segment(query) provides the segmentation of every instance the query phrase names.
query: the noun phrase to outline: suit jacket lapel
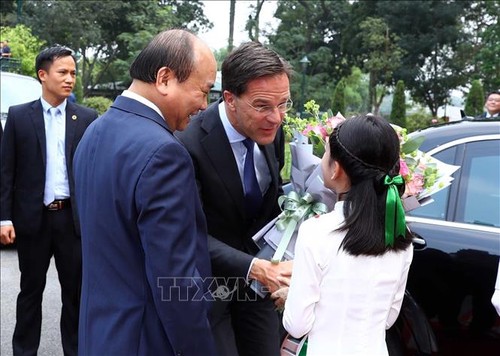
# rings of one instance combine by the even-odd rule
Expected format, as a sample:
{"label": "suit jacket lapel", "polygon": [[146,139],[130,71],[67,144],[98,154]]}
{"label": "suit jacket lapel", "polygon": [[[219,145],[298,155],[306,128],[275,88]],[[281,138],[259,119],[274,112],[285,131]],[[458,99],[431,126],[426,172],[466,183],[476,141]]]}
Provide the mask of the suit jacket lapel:
{"label": "suit jacket lapel", "polygon": [[272,187],[268,188],[270,189],[274,188],[277,189],[279,181],[279,177],[278,176],[279,172],[279,168],[277,164],[274,146],[273,144],[269,144],[269,145],[262,146],[258,145],[263,152],[267,162],[271,177],[271,183]]}
{"label": "suit jacket lapel", "polygon": [[65,141],[65,152],[67,165],[70,164],[70,159],[73,145],[75,136],[76,128],[78,124],[78,118],[76,114],[76,107],[71,103],[67,101],[65,124],[66,122]]}
{"label": "suit jacket lapel", "polygon": [[207,153],[214,170],[215,174],[218,174],[220,180],[234,201],[235,205],[241,207],[241,212],[243,215],[243,206],[242,202],[244,197],[242,184],[237,165],[234,156],[233,151],[226,134],[218,112],[218,105],[213,105],[204,112],[205,117],[201,126],[206,131],[206,136],[201,139],[201,144]]}
{"label": "suit jacket lapel", "polygon": [[46,165],[46,139],[44,118],[42,105],[40,100],[36,100],[32,106],[32,110],[30,111],[29,115],[33,123],[40,148],[42,154],[42,158],[44,166]]}

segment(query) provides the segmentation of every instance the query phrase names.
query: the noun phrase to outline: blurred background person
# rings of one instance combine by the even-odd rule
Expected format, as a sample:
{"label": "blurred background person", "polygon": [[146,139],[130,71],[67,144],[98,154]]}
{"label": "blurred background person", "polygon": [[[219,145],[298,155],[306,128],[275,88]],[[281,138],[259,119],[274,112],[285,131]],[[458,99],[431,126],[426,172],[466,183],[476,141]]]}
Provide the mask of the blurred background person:
{"label": "blurred background person", "polygon": [[494,119],[494,118],[498,119],[500,114],[500,91],[493,91],[489,93],[488,94],[485,103],[484,108],[485,106],[485,112],[476,118],[481,119]]}

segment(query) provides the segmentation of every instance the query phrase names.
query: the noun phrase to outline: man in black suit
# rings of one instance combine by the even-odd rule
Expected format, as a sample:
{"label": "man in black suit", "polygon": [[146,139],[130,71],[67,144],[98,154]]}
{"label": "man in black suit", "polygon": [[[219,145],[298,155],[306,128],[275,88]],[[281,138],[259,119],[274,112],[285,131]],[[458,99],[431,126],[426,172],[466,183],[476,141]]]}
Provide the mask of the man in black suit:
{"label": "man in black suit", "polygon": [[291,272],[291,262],[276,264],[255,257],[258,251],[251,237],[261,228],[280,213],[277,200],[282,191],[281,169],[284,164],[284,138],[281,124],[285,114],[292,106],[289,88],[290,66],[274,52],[255,42],[241,45],[228,56],[222,66],[222,100],[213,104],[191,121],[187,129],[177,135],[188,150],[193,160],[204,211],[207,219],[209,236],[209,247],[214,277],[218,277],[217,292],[213,294],[217,299],[213,306],[211,324],[216,341],[219,355],[278,355],[280,342],[279,331],[279,319],[270,297],[260,298],[249,286],[250,280],[257,280],[272,292],[279,288],[278,275],[289,276]]}
{"label": "man in black suit", "polygon": [[500,117],[500,91],[493,91],[489,93],[488,94],[484,106],[486,110],[481,115],[476,118],[479,119],[499,119]]}
{"label": "man in black suit", "polygon": [[42,95],[39,100],[10,107],[1,146],[1,175],[0,240],[2,244],[10,244],[16,241],[21,275],[21,290],[17,298],[16,325],[13,337],[13,355],[36,355],[40,341],[42,301],[48,267],[52,256],[54,256],[62,293],[61,333],[64,355],[77,355],[78,322],[81,278],[81,246],[79,227],[73,196],[74,184],[72,173],[72,159],[78,143],[88,125],[98,116],[95,111],[66,101],[75,84],[76,62],[71,50],[59,45],[42,51],[36,58],[36,70],[38,79],[42,85]]}

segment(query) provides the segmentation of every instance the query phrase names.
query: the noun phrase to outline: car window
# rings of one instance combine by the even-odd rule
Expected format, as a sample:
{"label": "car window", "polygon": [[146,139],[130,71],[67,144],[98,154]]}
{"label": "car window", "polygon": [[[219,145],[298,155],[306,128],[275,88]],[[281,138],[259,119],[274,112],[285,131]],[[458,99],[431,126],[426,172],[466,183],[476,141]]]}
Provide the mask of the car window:
{"label": "car window", "polygon": [[[408,213],[406,215],[421,217],[437,219],[442,220],[446,219],[448,200],[449,198],[450,186],[432,195],[433,202],[418,208]],[[445,163],[453,165],[455,164],[454,162],[456,154],[456,146],[442,151],[435,154],[432,156]],[[453,178],[458,176],[458,171],[453,174]]]}
{"label": "car window", "polygon": [[500,145],[498,140],[492,140],[469,143],[466,147],[463,165],[461,169],[463,175],[460,188],[460,192],[457,203],[457,210],[456,221],[473,224],[500,227]]}

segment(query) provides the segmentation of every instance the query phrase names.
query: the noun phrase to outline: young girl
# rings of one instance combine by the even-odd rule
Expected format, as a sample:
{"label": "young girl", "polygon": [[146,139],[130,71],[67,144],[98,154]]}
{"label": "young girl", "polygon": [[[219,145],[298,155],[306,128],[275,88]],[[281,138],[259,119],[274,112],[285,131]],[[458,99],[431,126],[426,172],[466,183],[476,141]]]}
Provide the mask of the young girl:
{"label": "young girl", "polygon": [[307,355],[388,355],[384,333],[395,321],[400,311],[413,252],[411,238],[407,237],[403,210],[398,187],[403,188],[404,182],[399,174],[399,140],[393,128],[383,118],[368,115],[348,119],[337,127],[329,138],[321,164],[325,186],[333,190],[339,198],[332,212],[306,221],[300,226],[295,252],[293,271],[283,317],[284,328],[293,336],[298,338],[308,334]]}

